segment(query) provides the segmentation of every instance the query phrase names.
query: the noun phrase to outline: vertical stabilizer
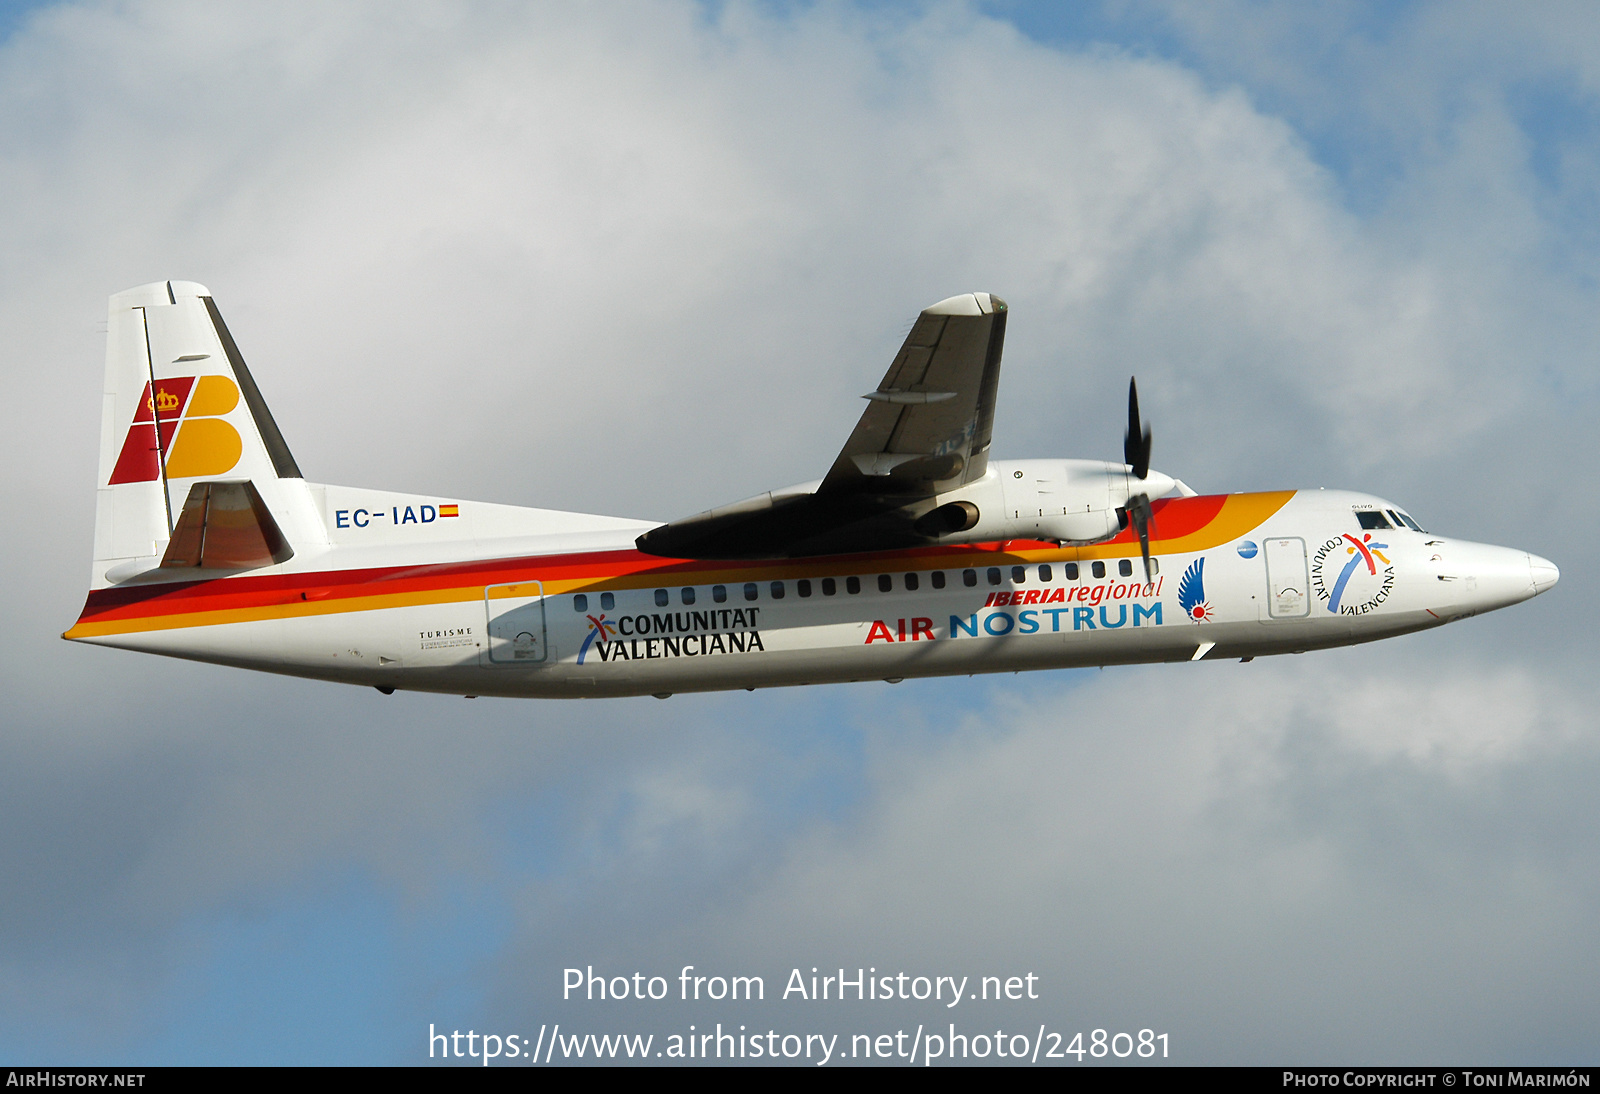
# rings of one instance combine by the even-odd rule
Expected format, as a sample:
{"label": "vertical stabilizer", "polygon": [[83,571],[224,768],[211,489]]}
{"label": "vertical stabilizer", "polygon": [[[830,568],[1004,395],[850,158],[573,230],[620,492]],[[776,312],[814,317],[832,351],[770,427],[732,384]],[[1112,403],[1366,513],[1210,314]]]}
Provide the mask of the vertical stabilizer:
{"label": "vertical stabilizer", "polygon": [[110,299],[92,583],[94,587],[155,567],[165,552],[192,487],[199,481],[255,482],[264,485],[280,479],[300,479],[300,473],[206,287],[187,281],[156,282],[117,294]]}

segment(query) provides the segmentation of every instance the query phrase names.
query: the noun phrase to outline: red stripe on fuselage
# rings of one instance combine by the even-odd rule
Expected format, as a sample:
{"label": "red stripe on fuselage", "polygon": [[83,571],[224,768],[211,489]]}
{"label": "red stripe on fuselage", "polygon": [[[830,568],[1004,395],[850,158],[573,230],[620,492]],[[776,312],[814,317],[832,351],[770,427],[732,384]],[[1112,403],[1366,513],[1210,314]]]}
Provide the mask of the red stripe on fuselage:
{"label": "red stripe on fuselage", "polygon": [[[649,575],[664,583],[694,584],[694,576],[711,572],[739,574],[725,580],[741,580],[781,569],[793,577],[872,572],[938,564],[939,559],[968,559],[968,564],[995,563],[995,556],[1020,551],[1057,550],[1054,543],[1015,540],[990,543],[951,545],[805,559],[717,560],[678,560],[624,550],[253,576],[243,575],[196,581],[116,587],[89,592],[79,623],[98,623],[196,613],[282,606],[309,601],[324,605],[337,600],[492,585],[532,579],[547,582],[606,582]],[[1213,521],[1228,498],[1224,495],[1159,500],[1153,503],[1152,544],[1194,533]],[[1136,541],[1131,528],[1102,546]]]}

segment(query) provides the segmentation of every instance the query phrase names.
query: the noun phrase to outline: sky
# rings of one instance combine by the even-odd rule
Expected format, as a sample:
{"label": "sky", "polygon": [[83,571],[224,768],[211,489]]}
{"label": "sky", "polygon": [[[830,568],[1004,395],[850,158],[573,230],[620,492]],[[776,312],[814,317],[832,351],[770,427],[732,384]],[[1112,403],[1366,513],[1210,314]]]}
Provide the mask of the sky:
{"label": "sky", "polygon": [[[0,310],[11,411],[0,437],[6,618],[0,652],[0,1061],[12,1064],[429,1063],[429,1031],[681,1034],[714,1026],[843,1035],[932,1029],[1165,1034],[1173,1063],[1594,1064],[1600,1036],[1600,745],[1594,633],[1600,244],[1600,16],[1590,4],[948,3],[636,1],[625,5],[61,3],[0,10]],[[1155,431],[1153,465],[1204,492],[1328,485],[1391,497],[1435,532],[1531,550],[1562,567],[1561,584],[1537,600],[1425,634],[1301,657],[580,703],[392,695],[61,643],[88,581],[107,296],[169,277],[209,285],[308,479],[665,521],[824,472],[920,308],[961,291],[994,291],[1011,305],[993,455],[1117,458],[1128,374]],[[783,1001],[792,970],[1036,978],[1038,998],[999,1003]],[[566,968],[668,979],[675,998],[656,1002],[562,999]],[[682,967],[764,979],[763,1003],[676,1001]]]}

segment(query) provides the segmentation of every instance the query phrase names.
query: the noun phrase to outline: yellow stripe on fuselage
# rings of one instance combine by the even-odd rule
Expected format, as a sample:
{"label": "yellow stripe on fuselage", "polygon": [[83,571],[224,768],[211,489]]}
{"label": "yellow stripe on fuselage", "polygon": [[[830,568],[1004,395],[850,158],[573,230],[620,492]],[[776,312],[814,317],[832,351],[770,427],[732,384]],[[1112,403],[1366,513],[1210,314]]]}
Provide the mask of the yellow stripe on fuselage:
{"label": "yellow stripe on fuselage", "polygon": [[[697,585],[847,576],[903,570],[937,570],[1022,562],[1058,562],[1139,557],[1139,544],[1119,539],[1093,546],[999,550],[918,549],[903,553],[848,558],[787,560],[719,569],[686,567],[683,561],[672,561],[664,568],[578,578],[540,578],[541,560],[529,559],[520,569],[529,575],[521,580],[539,582],[547,595],[600,590],[627,590],[687,584]],[[320,616],[482,600],[487,584],[504,585],[518,578],[431,589],[322,598],[243,607],[155,613],[96,622],[80,620],[62,637],[80,639],[247,622]],[[1228,495],[1216,516],[1190,534],[1151,542],[1154,556],[1197,553],[1245,536],[1281,509],[1295,491],[1276,492]]]}

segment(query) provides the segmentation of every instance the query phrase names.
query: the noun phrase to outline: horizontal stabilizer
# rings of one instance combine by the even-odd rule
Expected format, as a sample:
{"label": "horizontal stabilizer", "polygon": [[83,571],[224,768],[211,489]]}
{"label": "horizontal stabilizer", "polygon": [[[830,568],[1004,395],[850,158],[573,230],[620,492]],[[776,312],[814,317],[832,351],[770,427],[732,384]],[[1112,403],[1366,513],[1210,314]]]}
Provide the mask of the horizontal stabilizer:
{"label": "horizontal stabilizer", "polygon": [[252,482],[240,482],[196,482],[191,487],[160,567],[164,568],[247,569],[282,563],[294,555]]}

